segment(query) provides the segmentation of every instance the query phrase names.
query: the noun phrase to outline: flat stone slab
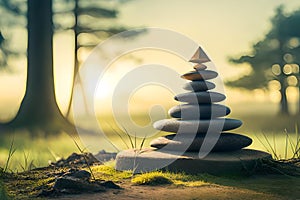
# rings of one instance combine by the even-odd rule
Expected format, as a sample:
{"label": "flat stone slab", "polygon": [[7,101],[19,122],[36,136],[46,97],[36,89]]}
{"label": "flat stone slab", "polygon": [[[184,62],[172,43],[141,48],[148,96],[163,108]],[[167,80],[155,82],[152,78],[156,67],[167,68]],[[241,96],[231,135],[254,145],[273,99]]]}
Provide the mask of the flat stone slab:
{"label": "flat stone slab", "polygon": [[184,93],[176,95],[174,98],[176,100],[182,102],[187,102],[193,104],[201,104],[205,103],[208,104],[214,102],[219,102],[225,100],[226,96],[222,94],[215,92],[187,92],[189,93]]}
{"label": "flat stone slab", "polygon": [[204,133],[206,134],[208,130],[216,132],[219,131],[226,131],[234,129],[239,127],[243,124],[240,120],[227,118],[215,118],[217,119],[205,120],[189,120],[169,119],[165,119],[157,121],[153,124],[153,127],[158,130],[167,131],[165,132],[182,133],[187,134]]}
{"label": "flat stone slab", "polygon": [[261,151],[249,149],[243,149],[238,151],[228,152],[218,152],[210,153],[204,158],[199,158],[198,152],[187,152],[183,155],[177,154],[171,151],[167,152],[157,151],[150,148],[149,149],[137,150],[132,149],[123,151],[117,154],[115,170],[125,171],[123,170],[133,170],[134,173],[140,173],[163,169],[173,172],[182,172],[194,174],[201,173],[206,173],[218,175],[223,174],[241,174],[251,172],[260,168],[260,159],[271,159],[271,155]]}
{"label": "flat stone slab", "polygon": [[214,83],[207,81],[192,81],[185,83],[183,87],[183,89],[196,92],[201,91],[208,91],[206,90],[214,89],[216,87]]}
{"label": "flat stone slab", "polygon": [[218,73],[214,71],[208,70],[200,70],[196,71],[191,71],[186,73],[181,76],[183,78],[189,80],[196,81],[203,80],[207,80],[215,78],[218,76]]}
{"label": "flat stone slab", "polygon": [[180,118],[184,120],[187,119],[209,119],[226,116],[230,113],[230,109],[226,106],[218,104],[202,104],[198,105],[192,104],[183,104],[172,107],[169,111],[168,110],[169,115],[174,118]]}
{"label": "flat stone slab", "polygon": [[[192,138],[184,137],[184,135],[179,136],[181,137],[176,137],[176,140],[173,140],[176,134],[173,134],[157,138],[153,140],[150,142],[150,146],[159,149],[164,148],[164,150],[179,151],[185,151],[185,150],[187,146],[189,146],[187,150],[186,151],[194,151],[199,152],[205,138],[205,135],[196,135],[196,137]],[[211,152],[219,152],[232,151],[239,150],[248,146],[252,143],[252,139],[246,136],[240,135],[241,134],[227,133],[221,133],[221,134],[216,144],[210,144],[215,146],[214,147]],[[209,143],[211,143],[208,136],[207,141]]]}

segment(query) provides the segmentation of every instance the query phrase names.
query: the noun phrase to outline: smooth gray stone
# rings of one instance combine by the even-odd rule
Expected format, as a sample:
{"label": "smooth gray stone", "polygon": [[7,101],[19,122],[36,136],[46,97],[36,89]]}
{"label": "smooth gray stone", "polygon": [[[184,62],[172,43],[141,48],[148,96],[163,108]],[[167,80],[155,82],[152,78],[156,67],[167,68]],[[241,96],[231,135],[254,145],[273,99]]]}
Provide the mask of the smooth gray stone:
{"label": "smooth gray stone", "polygon": [[186,152],[182,155],[173,151],[166,151],[154,150],[150,148],[140,150],[132,149],[122,151],[117,154],[115,169],[121,171],[126,170],[130,170],[134,173],[144,173],[160,169],[172,172],[182,172],[194,174],[207,173],[216,175],[247,174],[251,171],[254,172],[262,168],[261,162],[258,162],[262,159],[272,159],[271,155],[265,152],[249,149],[242,149],[237,151],[223,152],[212,152],[203,158],[199,158],[199,152]]}
{"label": "smooth gray stone", "polygon": [[214,102],[219,102],[225,100],[226,96],[222,94],[214,92],[187,92],[189,93],[184,93],[176,95],[174,98],[176,100],[182,102],[187,102],[193,104],[199,104],[206,103],[206,104]]}
{"label": "smooth gray stone", "polygon": [[[199,152],[205,137],[205,135],[198,135],[197,134],[195,138],[190,138],[182,136],[183,137],[177,137],[176,140],[172,140],[176,135],[177,134],[174,134],[163,137],[160,137],[151,141],[149,146],[160,149],[163,148],[167,150],[176,151],[181,151],[186,149],[185,147],[189,146],[187,150],[185,151],[195,151]],[[252,143],[252,139],[246,136],[241,135],[232,133],[221,133],[221,134],[217,142],[214,146],[212,150],[212,152],[216,152],[233,151],[241,149],[248,146]]]}
{"label": "smooth gray stone", "polygon": [[191,71],[186,73],[181,76],[183,78],[189,80],[196,81],[203,80],[207,80],[215,78],[218,76],[218,73],[214,71],[208,70],[201,70],[197,71]]}
{"label": "smooth gray stone", "polygon": [[203,64],[197,64],[192,67],[196,70],[200,70],[198,71],[203,70],[207,69],[207,66]]}
{"label": "smooth gray stone", "polygon": [[181,104],[183,105],[178,105],[171,108],[168,112],[170,116],[174,118],[189,119],[210,119],[218,117],[222,117],[227,115],[230,113],[230,109],[227,107],[223,105],[217,104],[202,104],[198,105],[192,104]]}
{"label": "smooth gray stone", "polygon": [[201,91],[205,91],[215,88],[215,84],[211,82],[205,81],[190,81],[192,82],[188,82],[184,84],[183,89],[196,92]]}
{"label": "smooth gray stone", "polygon": [[231,130],[239,127],[243,124],[240,120],[227,118],[216,118],[218,119],[204,120],[189,120],[169,119],[165,119],[157,121],[152,126],[156,129],[168,132],[180,133],[185,134],[206,133],[207,133],[208,129],[210,131],[217,132]]}

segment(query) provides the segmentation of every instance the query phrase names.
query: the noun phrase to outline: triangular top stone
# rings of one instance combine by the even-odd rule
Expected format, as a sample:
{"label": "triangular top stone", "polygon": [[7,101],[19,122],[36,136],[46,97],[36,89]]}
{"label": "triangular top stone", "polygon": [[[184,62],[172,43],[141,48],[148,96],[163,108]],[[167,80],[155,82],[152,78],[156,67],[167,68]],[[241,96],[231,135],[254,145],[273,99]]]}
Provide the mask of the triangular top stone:
{"label": "triangular top stone", "polygon": [[201,63],[199,64],[211,61],[204,51],[203,51],[201,47],[199,47],[195,53],[189,61],[195,63]]}

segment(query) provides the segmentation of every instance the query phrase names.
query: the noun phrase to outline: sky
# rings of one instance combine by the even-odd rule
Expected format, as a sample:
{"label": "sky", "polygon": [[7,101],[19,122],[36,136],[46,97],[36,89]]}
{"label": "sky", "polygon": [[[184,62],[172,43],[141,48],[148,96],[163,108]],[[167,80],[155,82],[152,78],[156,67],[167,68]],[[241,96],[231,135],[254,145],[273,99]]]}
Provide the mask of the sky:
{"label": "sky", "polygon": [[187,36],[193,39],[206,49],[211,58],[225,77],[232,77],[237,74],[239,70],[230,68],[232,65],[227,62],[228,56],[234,56],[250,50],[250,46],[262,38],[264,33],[268,31],[270,27],[269,19],[274,15],[275,8],[282,4],[286,6],[286,10],[290,11],[300,7],[300,1],[294,0],[289,1],[279,0],[256,0],[252,1],[240,0],[213,0],[209,1],[195,0],[181,1],[183,0],[165,1],[155,0],[151,1],[143,0],[132,1],[124,5],[120,17],[120,22],[132,26],[148,26],[171,29]]}
{"label": "sky", "polygon": [[[181,0],[133,0],[119,6],[119,18],[116,23],[131,27],[154,27],[172,30],[188,37],[197,42],[205,50],[216,66],[221,78],[225,80],[238,78],[240,76],[249,72],[249,66],[235,66],[227,61],[229,56],[237,56],[249,52],[252,44],[260,40],[270,27],[270,19],[274,14],[275,8],[282,4],[286,7],[286,11],[292,11],[300,7],[300,0],[228,0],[189,0],[185,1]],[[72,38],[69,34],[57,34],[54,38],[54,54],[55,74],[57,99],[60,107],[64,110],[68,101],[69,96],[67,95],[71,85],[73,58],[72,53],[73,49]],[[0,108],[3,118],[11,117],[17,110],[20,102],[24,94],[26,75],[25,61],[15,63],[17,67],[14,73],[4,71],[0,73]],[[108,73],[108,82],[103,83],[102,91],[107,91],[100,95],[103,98],[108,98],[114,88],[112,86],[117,83],[127,70],[132,70],[130,66],[139,65],[142,63],[127,62],[126,69],[116,66],[112,69],[113,73]],[[265,94],[260,91],[256,91],[254,96],[243,91],[226,88],[226,92],[229,102],[236,102],[250,97],[257,101],[271,101],[274,97]],[[160,55],[157,51],[147,58],[148,52],[141,52],[140,57],[147,63],[152,61],[164,63],[163,59],[167,59],[167,55]],[[24,43],[25,37],[14,39],[14,44]],[[178,72],[183,72],[180,67],[175,67]],[[177,58],[174,58],[174,62],[170,61],[170,65],[174,64]],[[138,93],[148,93],[142,91]]]}

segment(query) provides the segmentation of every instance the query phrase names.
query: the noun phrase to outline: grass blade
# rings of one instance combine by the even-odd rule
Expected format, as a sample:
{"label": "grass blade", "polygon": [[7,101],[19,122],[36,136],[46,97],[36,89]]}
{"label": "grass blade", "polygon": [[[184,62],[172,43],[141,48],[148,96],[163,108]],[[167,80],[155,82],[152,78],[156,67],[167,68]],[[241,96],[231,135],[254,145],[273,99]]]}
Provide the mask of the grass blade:
{"label": "grass blade", "polygon": [[132,139],[130,135],[124,126],[121,127],[124,129],[124,130],[127,136],[128,137],[131,144],[132,149],[134,149],[134,145]]}
{"label": "grass blade", "polygon": [[295,154],[293,155],[293,159],[295,157],[299,158],[300,157],[299,153],[300,149],[300,141],[298,129],[298,125],[299,124],[295,123],[295,129],[296,137],[296,141]]}
{"label": "grass blade", "polygon": [[92,170],[89,164],[84,151],[81,149],[79,145],[73,137],[72,136],[73,141],[78,149],[82,155],[90,172],[93,179],[93,180],[97,180],[96,179]]}
{"label": "grass blade", "polygon": [[137,140],[136,133],[135,131],[134,138],[134,143],[135,141],[134,147],[136,150],[137,146]]}
{"label": "grass blade", "polygon": [[[111,124],[107,123],[110,127],[118,136],[126,146],[129,150],[129,147],[127,143],[120,133],[114,128]],[[119,148],[118,151],[120,151]]]}
{"label": "grass blade", "polygon": [[293,143],[293,142],[288,133],[286,129],[285,130],[286,135],[287,133],[289,143],[290,143],[291,150],[293,154],[294,156],[295,154],[296,148],[294,144]]}
{"label": "grass blade", "polygon": [[27,156],[25,152],[23,152],[24,156],[24,168],[25,168],[24,170],[25,172],[28,167],[28,161],[29,153]]}
{"label": "grass blade", "polygon": [[146,139],[146,133],[140,145],[140,152],[141,150],[144,145],[144,143]]}
{"label": "grass blade", "polygon": [[268,153],[271,153],[268,148],[264,143],[265,142],[261,142],[263,141],[255,134],[256,137],[259,141],[264,147]]}
{"label": "grass blade", "polygon": [[16,150],[15,148],[14,150],[14,135],[10,146],[7,160],[3,171],[4,173],[8,171],[7,170],[9,166],[10,161]]}
{"label": "grass blade", "polygon": [[58,156],[52,149],[48,147],[48,150],[52,156],[55,160],[55,161],[59,161],[57,160],[61,159],[61,156]]}
{"label": "grass blade", "polygon": [[[273,134],[273,141],[274,151],[276,155],[277,153],[276,144],[276,140],[274,132]],[[280,156],[279,154],[278,156]]]}
{"label": "grass blade", "polygon": [[278,157],[275,151],[272,147],[272,146],[269,141],[269,140],[266,135],[265,133],[262,133],[266,141],[270,148],[270,149],[272,152],[276,160],[277,159],[278,161]]}
{"label": "grass blade", "polygon": [[287,155],[288,145],[288,136],[286,133],[285,144],[285,157],[283,158],[287,159]]}

